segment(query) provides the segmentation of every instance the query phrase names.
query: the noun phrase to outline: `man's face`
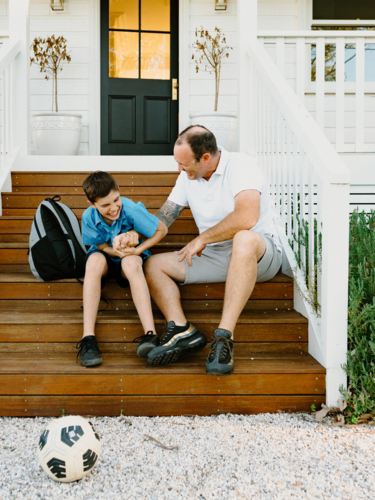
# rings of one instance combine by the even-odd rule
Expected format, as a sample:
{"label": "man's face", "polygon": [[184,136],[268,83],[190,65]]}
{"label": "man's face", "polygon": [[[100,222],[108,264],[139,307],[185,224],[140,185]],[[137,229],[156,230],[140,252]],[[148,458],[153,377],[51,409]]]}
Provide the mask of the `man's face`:
{"label": "man's face", "polygon": [[197,162],[189,145],[184,143],[180,145],[175,145],[174,150],[174,159],[178,164],[178,168],[179,172],[185,171],[189,180],[195,180],[203,177],[205,173],[205,155],[202,156],[201,160]]}
{"label": "man's face", "polygon": [[88,202],[89,204],[99,211],[103,218],[107,220],[112,222],[119,218],[121,210],[122,204],[120,195],[119,191],[112,190],[106,197],[101,198],[97,199],[95,203]]}

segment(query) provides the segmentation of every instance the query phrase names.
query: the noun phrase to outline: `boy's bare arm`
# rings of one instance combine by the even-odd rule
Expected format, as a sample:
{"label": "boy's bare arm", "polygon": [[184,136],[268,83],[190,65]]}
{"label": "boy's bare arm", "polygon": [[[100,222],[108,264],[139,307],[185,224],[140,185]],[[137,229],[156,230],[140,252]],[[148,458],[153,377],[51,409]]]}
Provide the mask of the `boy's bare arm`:
{"label": "boy's bare arm", "polygon": [[148,238],[142,243],[136,247],[127,247],[122,249],[124,256],[133,255],[139,255],[146,250],[158,243],[161,239],[165,237],[168,232],[168,229],[164,223],[159,219],[159,224],[157,229],[154,235],[150,238]]}
{"label": "boy's bare arm", "polygon": [[120,249],[115,249],[107,243],[105,243],[101,245],[97,245],[97,247],[100,251],[101,250],[111,257],[118,257],[122,258],[125,256],[122,250]]}

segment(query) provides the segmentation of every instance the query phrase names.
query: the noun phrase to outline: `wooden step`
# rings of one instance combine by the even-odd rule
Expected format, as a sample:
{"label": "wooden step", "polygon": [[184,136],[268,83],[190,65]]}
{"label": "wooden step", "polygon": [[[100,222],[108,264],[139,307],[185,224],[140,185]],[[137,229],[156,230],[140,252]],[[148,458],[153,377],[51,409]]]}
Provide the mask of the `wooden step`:
{"label": "wooden step", "polygon": [[[0,234],[30,234],[33,216],[2,216],[0,219]],[[168,234],[173,235],[179,234],[184,235],[194,235],[198,234],[198,230],[193,218],[187,217],[181,217],[173,223],[169,229]]]}
{"label": "wooden step", "polygon": [[311,405],[318,407],[325,402],[325,395],[288,395],[279,396],[269,395],[265,396],[253,395],[239,396],[235,395],[223,396],[219,395],[207,396],[132,396],[88,396],[84,395],[74,396],[0,396],[0,412],[2,416],[61,416],[63,412],[67,415],[102,416],[117,416],[121,414],[129,416],[171,416],[190,415],[209,416],[215,414],[251,414],[285,412],[311,412]]}
{"label": "wooden step", "polygon": [[[37,279],[29,272],[27,273],[5,273],[0,275],[0,283],[6,283],[6,286],[0,286],[0,300],[5,299],[41,299],[78,300],[82,298],[82,285],[73,279],[44,282]],[[279,299],[284,300],[293,298],[293,284],[290,278],[282,274],[278,274],[269,282],[256,284],[251,296],[251,300]],[[215,283],[211,284],[196,284],[179,286],[182,299],[211,300],[224,298],[225,287],[225,283]],[[106,299],[126,298],[130,301],[131,297],[130,288],[121,288],[116,284],[114,280],[110,280],[106,285],[102,292],[102,297]]]}
{"label": "wooden step", "polygon": [[[83,319],[82,310],[73,311],[67,310],[53,311],[31,310],[12,310],[2,312],[0,316],[0,352],[74,352],[75,344],[81,337],[83,328]],[[261,311],[251,310],[242,312],[235,330],[235,337],[242,352],[252,352],[296,353],[307,352],[307,319],[295,311],[279,310],[267,310]],[[98,313],[96,328],[97,339],[104,352],[135,352],[136,345],[133,340],[144,333],[139,318],[135,312],[125,314],[121,311],[106,311]],[[220,311],[192,311],[189,315],[189,319],[210,341],[220,320]],[[156,312],[154,318],[158,334],[162,335],[165,325],[165,321],[160,312]]]}
{"label": "wooden step", "polygon": [[[37,208],[46,197],[46,195],[27,193],[13,192],[11,193],[2,193],[2,205],[4,209],[11,208]],[[128,198],[135,203],[142,202],[147,209],[158,209],[164,204],[168,197],[167,195],[159,195],[154,195],[130,196]],[[83,192],[82,194],[63,195],[60,201],[70,208],[77,208],[84,209],[88,208],[87,199]]]}
{"label": "wooden step", "polygon": [[[40,187],[51,186],[77,186],[81,187],[90,172],[38,172],[12,172],[12,184],[15,189],[18,186],[35,186]],[[178,172],[151,172],[111,172],[115,177],[117,182],[120,187],[137,186],[168,186],[173,187],[179,174]]]}
{"label": "wooden step", "polygon": [[[310,396],[310,407],[314,400],[322,401],[325,391],[325,369],[309,355],[261,353],[235,357],[235,373],[228,377],[209,376],[205,374],[205,358],[194,356],[182,359],[178,363],[161,367],[152,367],[144,360],[132,355],[128,356],[106,353],[100,366],[88,369],[75,362],[75,355],[60,353],[31,355],[19,353],[0,354],[0,415],[8,414],[9,399],[5,399],[23,396],[28,415],[40,414],[40,409],[49,404],[46,399],[56,398],[56,404],[62,396],[101,397],[121,397],[124,408],[117,408],[127,414],[137,414],[134,409],[125,407],[126,398],[136,396],[139,402],[145,397],[170,397],[180,402],[179,414],[191,413],[191,407],[187,410],[183,403],[185,397],[210,396],[202,408],[202,414],[210,415],[217,412],[217,404],[222,397],[276,397],[285,405],[295,405],[295,396]],[[90,415],[111,414],[110,407],[103,412],[102,405],[98,408],[92,405]],[[154,414],[153,403],[148,411],[141,403],[142,414]],[[38,397],[39,406],[35,407],[32,402],[34,397]],[[78,412],[70,406],[68,413]],[[166,414],[174,414],[169,407]],[[80,406],[78,413],[85,413]],[[12,414],[17,411],[13,406]]]}
{"label": "wooden step", "polygon": [[[34,216],[38,208],[15,208],[3,207],[2,214],[4,216],[10,216],[17,217],[30,216],[34,217]],[[72,208],[72,211],[76,214],[79,219],[81,219],[83,213],[87,207],[85,208]],[[186,217],[192,217],[192,213],[190,209],[184,209],[181,216],[176,220],[180,220]],[[160,209],[148,209],[148,212],[154,214]],[[44,200],[45,198],[48,196],[44,196]]]}

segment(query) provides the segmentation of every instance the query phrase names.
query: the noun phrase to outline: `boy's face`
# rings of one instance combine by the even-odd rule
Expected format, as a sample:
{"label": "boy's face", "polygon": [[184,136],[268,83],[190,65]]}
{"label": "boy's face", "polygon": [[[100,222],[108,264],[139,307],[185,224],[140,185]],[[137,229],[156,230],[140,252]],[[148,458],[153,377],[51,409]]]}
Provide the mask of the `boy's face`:
{"label": "boy's face", "polygon": [[112,190],[106,197],[101,198],[97,199],[95,203],[88,201],[91,206],[99,211],[103,218],[111,222],[115,221],[119,217],[121,210],[122,204],[120,195],[119,191]]}

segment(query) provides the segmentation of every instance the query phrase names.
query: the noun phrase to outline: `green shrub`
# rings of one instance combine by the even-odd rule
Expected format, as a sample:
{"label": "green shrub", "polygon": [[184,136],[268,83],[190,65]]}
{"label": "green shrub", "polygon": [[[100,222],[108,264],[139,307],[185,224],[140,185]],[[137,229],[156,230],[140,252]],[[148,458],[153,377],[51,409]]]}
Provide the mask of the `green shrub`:
{"label": "green shrub", "polygon": [[354,212],[350,219],[349,264],[348,338],[348,349],[347,362],[344,368],[350,380],[351,391],[347,392],[341,387],[341,392],[348,404],[347,412],[352,418],[368,413],[375,415],[375,214],[373,210],[370,214]]}

